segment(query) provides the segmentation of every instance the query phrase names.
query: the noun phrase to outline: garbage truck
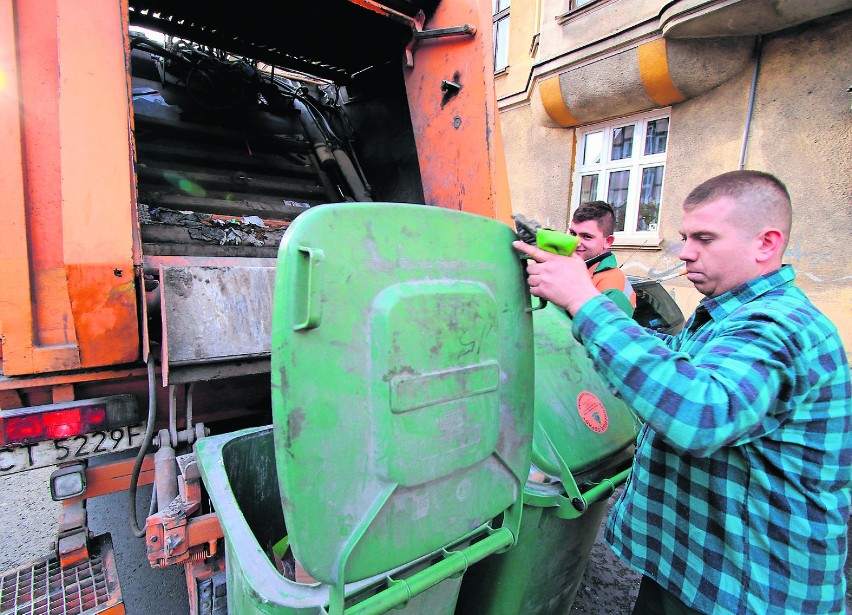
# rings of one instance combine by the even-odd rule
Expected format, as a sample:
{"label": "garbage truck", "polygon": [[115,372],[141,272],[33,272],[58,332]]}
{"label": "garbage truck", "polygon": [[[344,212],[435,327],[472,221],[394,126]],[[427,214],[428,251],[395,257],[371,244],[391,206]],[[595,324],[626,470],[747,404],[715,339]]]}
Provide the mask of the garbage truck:
{"label": "garbage truck", "polygon": [[[125,493],[129,503],[128,530],[145,543],[148,565],[184,567],[192,614],[259,612],[379,612],[410,603],[422,612],[453,612],[463,570],[516,543],[533,440],[532,306],[522,284],[523,266],[509,248],[511,208],[493,83],[492,8],[486,0],[328,0],[225,3],[194,0],[0,0],[0,212],[6,225],[0,254],[0,477],[50,466],[49,494],[61,507],[53,553],[3,574],[2,612],[125,613],[111,537],[89,532],[86,500],[108,494]],[[375,414],[339,413],[384,398],[402,427]],[[329,489],[324,478],[342,468],[351,489]],[[411,525],[382,510],[379,500],[407,513]],[[330,326],[339,313],[361,313],[342,328]],[[332,447],[346,451],[333,466],[323,466]],[[376,448],[377,436],[406,446]],[[378,347],[394,357],[364,359]],[[324,544],[324,537],[337,533],[345,544]],[[476,250],[494,239],[503,248]],[[442,408],[421,420],[422,408]],[[262,563],[244,564],[259,551]],[[137,497],[152,484],[150,500]],[[383,485],[394,476],[393,496]],[[373,371],[351,378],[365,364]]]}

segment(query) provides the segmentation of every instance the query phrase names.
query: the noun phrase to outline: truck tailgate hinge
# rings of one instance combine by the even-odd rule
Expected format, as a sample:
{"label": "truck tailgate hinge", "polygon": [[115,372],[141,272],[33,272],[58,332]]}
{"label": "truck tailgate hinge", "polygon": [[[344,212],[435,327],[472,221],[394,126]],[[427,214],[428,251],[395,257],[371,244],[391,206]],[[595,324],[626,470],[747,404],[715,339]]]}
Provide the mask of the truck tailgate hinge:
{"label": "truck tailgate hinge", "polygon": [[414,65],[413,57],[414,47],[418,41],[425,39],[434,39],[455,36],[475,36],[477,30],[475,26],[468,24],[457,26],[427,30],[422,29],[425,23],[425,15],[422,10],[418,11],[417,15],[413,17],[394,10],[375,0],[349,0],[353,3],[410,27],[414,36],[405,48],[406,66],[411,69]]}
{"label": "truck tailgate hinge", "polygon": [[148,517],[146,521],[146,541],[147,555],[151,566],[157,568],[203,560],[215,554],[217,549],[217,541],[223,536],[216,513],[197,515],[201,501],[200,475],[193,453],[176,458],[181,471],[179,488],[180,494],[164,510]]}

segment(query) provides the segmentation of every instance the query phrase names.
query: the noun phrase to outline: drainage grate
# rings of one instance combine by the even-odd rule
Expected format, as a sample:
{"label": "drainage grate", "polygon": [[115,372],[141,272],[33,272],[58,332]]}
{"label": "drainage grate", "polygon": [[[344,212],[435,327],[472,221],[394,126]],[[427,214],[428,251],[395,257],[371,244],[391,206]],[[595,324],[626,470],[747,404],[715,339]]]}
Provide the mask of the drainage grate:
{"label": "drainage grate", "polygon": [[0,579],[0,615],[92,615],[105,612],[124,613],[123,604],[116,571],[110,534],[104,534],[91,540],[89,550],[90,558],[62,569],[55,554],[4,573]]}

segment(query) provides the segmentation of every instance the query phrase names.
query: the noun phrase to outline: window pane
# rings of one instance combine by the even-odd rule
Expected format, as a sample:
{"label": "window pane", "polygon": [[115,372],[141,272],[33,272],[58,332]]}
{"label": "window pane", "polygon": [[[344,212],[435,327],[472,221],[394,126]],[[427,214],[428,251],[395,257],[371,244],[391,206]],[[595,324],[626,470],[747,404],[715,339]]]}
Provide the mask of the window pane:
{"label": "window pane", "polygon": [[603,133],[600,132],[587,134],[584,139],[584,146],[583,165],[596,164],[600,163],[603,143]]}
{"label": "window pane", "polygon": [[[628,244],[658,233],[662,207],[661,202],[671,117],[660,117],[669,110],[658,110],[586,126],[578,130],[574,154],[575,178],[571,190],[571,207],[575,209],[580,203],[603,199],[611,204],[615,212],[615,233],[619,241]],[[605,2],[615,0],[599,0]]]}
{"label": "window pane", "polygon": [[646,230],[655,231],[658,227],[659,210],[664,170],[663,166],[643,168],[639,208],[636,229],[640,231]]}
{"label": "window pane", "polygon": [[582,203],[597,200],[598,184],[598,174],[593,175],[586,175],[581,177],[580,203]]}
{"label": "window pane", "polygon": [[493,14],[497,14],[499,12],[509,8],[510,6],[510,0],[493,0],[492,4],[493,8]]}
{"label": "window pane", "polygon": [[634,129],[633,124],[628,126],[618,127],[613,129],[611,158],[614,161],[633,157],[632,156]]}
{"label": "window pane", "polygon": [[645,151],[645,155],[657,154],[666,152],[668,130],[669,122],[669,118],[664,118],[648,122],[646,136]]}
{"label": "window pane", "polygon": [[587,4],[593,0],[574,0],[573,3],[573,8],[577,8],[586,4]]}
{"label": "window pane", "polygon": [[629,170],[612,172],[609,177],[608,195],[607,200],[613,207],[615,211],[615,231],[625,231],[625,213],[628,191],[630,172]]}
{"label": "window pane", "polygon": [[509,15],[496,21],[494,25],[495,29],[495,46],[494,53],[495,73],[507,68],[508,58]]}

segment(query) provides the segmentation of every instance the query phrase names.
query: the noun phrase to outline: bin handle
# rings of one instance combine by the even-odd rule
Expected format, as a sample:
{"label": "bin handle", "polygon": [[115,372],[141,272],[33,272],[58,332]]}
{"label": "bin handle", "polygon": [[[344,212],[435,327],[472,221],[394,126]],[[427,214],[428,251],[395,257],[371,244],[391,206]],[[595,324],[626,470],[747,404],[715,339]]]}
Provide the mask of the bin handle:
{"label": "bin handle", "polygon": [[613,493],[616,488],[625,482],[631,471],[630,467],[620,472],[611,478],[605,479],[595,486],[585,492],[581,492],[569,468],[547,434],[542,433],[559,465],[559,477],[565,490],[565,496],[555,496],[555,501],[558,509],[555,513],[556,518],[571,519],[579,517],[588,509],[589,505],[606,498]]}
{"label": "bin handle", "polygon": [[525,308],[525,312],[530,313],[539,310],[544,309],[547,305],[547,300],[540,298],[542,297],[537,297],[538,302],[536,306],[532,306],[529,308]]}
{"label": "bin handle", "polygon": [[[537,297],[538,302],[537,305],[532,305],[528,308],[525,308],[525,312],[529,313],[543,309],[547,306],[548,301],[540,297]],[[532,257],[525,254],[521,254],[519,258],[522,261],[530,260],[534,260]],[[524,281],[526,285],[528,275],[526,270],[526,266],[524,264],[523,274],[524,272]],[[530,294],[531,304],[533,295]]]}
{"label": "bin handle", "polygon": [[[425,591],[440,582],[455,575],[465,572],[469,566],[474,564],[497,552],[510,546],[516,541],[512,531],[505,527],[501,527],[483,539],[458,551],[445,551],[446,557],[438,562],[404,580],[394,580],[388,588],[354,605],[345,611],[345,615],[378,615],[405,604],[413,597]],[[333,605],[329,612],[333,615],[337,612]]]}
{"label": "bin handle", "polygon": [[295,304],[304,306],[304,321],[293,325],[293,330],[306,330],[318,327],[321,320],[321,312],[319,283],[320,277],[317,269],[324,259],[324,252],[320,249],[303,246],[299,246],[296,251],[301,257],[298,261],[296,285],[294,285],[295,291],[298,295]]}
{"label": "bin handle", "polygon": [[557,518],[571,519],[581,516],[590,505],[607,498],[614,492],[616,488],[625,482],[631,471],[630,466],[611,478],[605,479],[587,491],[582,493],[578,490],[576,495],[569,497],[560,496],[559,509],[554,513]]}
{"label": "bin handle", "polygon": [[[460,538],[455,545],[478,537],[485,531],[488,536],[460,550],[449,551],[443,548],[443,560],[405,579],[390,583],[388,588],[344,611],[345,581],[343,575],[349,555],[368,529],[371,521],[364,523],[349,540],[338,562],[339,577],[337,583],[330,585],[328,615],[377,615],[395,607],[406,604],[410,599],[448,578],[466,571],[469,566],[493,554],[505,551],[516,543],[519,532],[524,498],[520,497],[503,512],[503,524],[498,530],[487,524]],[[392,484],[376,498],[365,519],[373,520],[396,488]],[[518,484],[519,493],[523,490]]]}

